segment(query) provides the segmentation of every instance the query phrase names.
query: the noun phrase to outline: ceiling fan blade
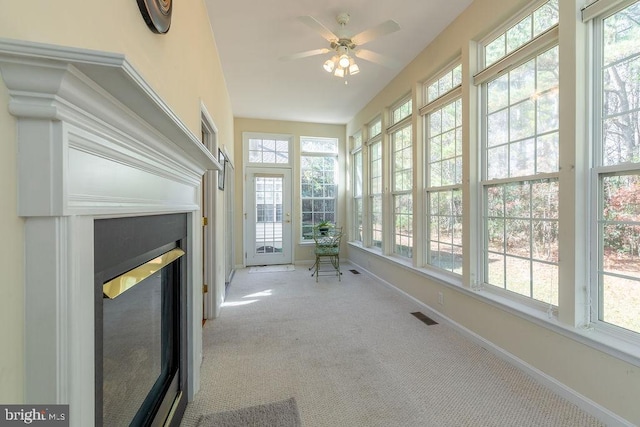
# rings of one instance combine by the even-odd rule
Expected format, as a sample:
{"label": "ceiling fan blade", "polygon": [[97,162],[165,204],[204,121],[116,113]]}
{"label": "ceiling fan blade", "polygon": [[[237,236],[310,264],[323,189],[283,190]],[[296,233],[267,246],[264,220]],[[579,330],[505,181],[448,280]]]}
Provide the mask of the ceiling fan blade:
{"label": "ceiling fan blade", "polygon": [[330,30],[317,20],[311,16],[300,16],[298,19],[305,24],[320,34],[324,38],[328,41],[336,41],[340,38],[337,36]]}
{"label": "ceiling fan blade", "polygon": [[376,26],[362,32],[356,35],[351,38],[352,42],[357,46],[359,46],[369,42],[377,38],[400,30],[400,27],[398,23],[392,20],[388,20]]}
{"label": "ceiling fan blade", "polygon": [[355,56],[364,60],[374,63],[382,65],[389,68],[397,68],[401,65],[398,61],[394,59],[377,53],[369,50],[363,49],[359,49],[355,51]]}
{"label": "ceiling fan blade", "polygon": [[280,60],[285,61],[303,58],[327,53],[331,51],[330,49],[326,48],[322,48],[318,49],[306,51],[305,51],[292,54],[283,56],[279,58]]}

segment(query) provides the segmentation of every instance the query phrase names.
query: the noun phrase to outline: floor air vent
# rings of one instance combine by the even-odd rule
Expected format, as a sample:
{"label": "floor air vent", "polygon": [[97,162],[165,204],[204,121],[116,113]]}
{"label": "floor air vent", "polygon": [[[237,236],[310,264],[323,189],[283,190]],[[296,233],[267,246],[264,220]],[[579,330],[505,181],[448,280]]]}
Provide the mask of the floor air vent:
{"label": "floor air vent", "polygon": [[424,314],[420,312],[413,312],[411,314],[424,323],[428,325],[437,325],[438,323]]}
{"label": "floor air vent", "polygon": [[360,274],[360,272],[354,269],[352,269],[348,271],[352,272],[350,273],[356,274]]}

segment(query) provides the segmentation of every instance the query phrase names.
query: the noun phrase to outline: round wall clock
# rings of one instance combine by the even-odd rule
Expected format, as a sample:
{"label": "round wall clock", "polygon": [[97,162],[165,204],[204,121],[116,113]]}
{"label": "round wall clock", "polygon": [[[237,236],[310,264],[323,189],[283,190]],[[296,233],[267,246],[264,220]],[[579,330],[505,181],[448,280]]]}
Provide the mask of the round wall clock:
{"label": "round wall clock", "polygon": [[144,19],[147,24],[152,31],[158,33],[164,33],[168,32],[171,24],[172,4],[172,0],[137,0],[138,5]]}

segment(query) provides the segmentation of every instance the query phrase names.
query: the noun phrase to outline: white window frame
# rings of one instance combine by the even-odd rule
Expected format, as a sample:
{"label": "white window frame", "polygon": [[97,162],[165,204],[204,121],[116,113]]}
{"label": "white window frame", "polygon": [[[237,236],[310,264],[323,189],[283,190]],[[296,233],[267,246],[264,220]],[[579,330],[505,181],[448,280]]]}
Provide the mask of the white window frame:
{"label": "white window frame", "polygon": [[[425,235],[423,251],[424,256],[423,263],[430,268],[435,268],[460,277],[462,273],[462,259],[460,273],[455,272],[453,268],[445,269],[440,265],[436,265],[431,262],[431,236],[432,210],[430,199],[431,193],[450,192],[459,191],[461,199],[463,195],[463,181],[449,185],[433,185],[430,179],[431,138],[429,122],[432,114],[450,105],[459,101],[461,108],[465,108],[462,99],[462,82],[457,82],[455,76],[458,69],[462,71],[461,59],[459,58],[448,65],[433,78],[425,82],[423,86],[423,99],[427,102],[419,111],[423,121],[423,137],[425,171],[423,179],[424,185],[424,202],[425,206],[424,225]],[[444,79],[451,81],[451,87],[443,92],[438,91],[438,95],[430,99],[428,89],[437,83],[439,88]],[[464,244],[460,244],[461,256],[463,255]],[[461,151],[458,156],[463,161],[463,155]],[[461,174],[464,169],[465,165],[461,163]],[[461,120],[460,129],[464,125]],[[451,255],[452,259],[454,255],[452,251]]]}
{"label": "white window frame", "polygon": [[639,345],[640,341],[640,332],[633,331],[611,323],[601,320],[603,300],[600,268],[603,259],[602,250],[602,243],[603,235],[600,230],[599,221],[603,210],[601,190],[601,181],[603,177],[615,175],[625,175],[640,174],[640,162],[636,163],[625,162],[613,165],[604,165],[601,156],[602,144],[602,120],[603,84],[600,71],[603,64],[603,57],[604,47],[601,42],[603,27],[603,20],[636,3],[638,0],[596,0],[582,10],[583,21],[592,23],[592,40],[591,47],[593,60],[591,74],[592,78],[593,98],[592,108],[589,115],[592,119],[593,126],[591,130],[592,140],[590,180],[590,190],[591,206],[589,231],[590,241],[589,245],[591,254],[590,265],[590,290],[589,322],[591,327],[611,337]]}
{"label": "white window frame", "polygon": [[[558,46],[559,42],[559,22],[536,36],[532,37],[529,41],[482,70],[473,77],[474,84],[481,88],[481,96],[480,121],[482,130],[480,140],[481,166],[479,184],[479,210],[485,218],[487,213],[487,191],[492,186],[513,183],[528,183],[548,180],[559,183],[559,170],[552,173],[543,173],[488,180],[486,151],[487,147],[487,83],[505,75],[525,63]],[[483,288],[538,310],[546,310],[550,315],[557,310],[557,306],[533,298],[533,285],[530,284],[531,296],[526,296],[507,290],[506,281],[504,288],[484,283]],[[479,58],[480,64],[484,65],[484,54],[486,45],[496,39],[497,35],[507,31],[527,16],[532,14],[547,2],[546,0],[533,3],[505,25],[489,36],[479,44]],[[482,283],[487,274],[488,265],[487,261],[488,251],[485,247],[486,235],[486,225],[483,220],[478,228],[482,233],[482,238],[478,239],[479,273]],[[558,273],[556,281],[551,287],[555,286],[559,295],[559,261],[551,264],[556,265]],[[536,261],[531,253],[528,258],[523,258],[529,262]],[[533,222],[535,217],[527,219]],[[507,274],[505,269],[502,274]],[[534,136],[538,135],[537,131]]]}
{"label": "white window frame", "polygon": [[[390,109],[390,127],[391,127],[406,120],[407,118],[411,118],[413,111],[413,104],[411,96],[407,95],[393,105]],[[400,114],[396,117],[396,113]]]}
{"label": "white window frame", "polygon": [[[410,95],[406,95],[390,107],[389,114],[391,125],[388,127],[387,132],[390,144],[390,178],[391,189],[390,193],[391,229],[388,235],[392,240],[388,246],[389,250],[395,255],[408,259],[412,259],[414,251],[414,245],[415,239],[413,235],[413,184],[407,189],[398,189],[397,184],[396,155],[401,152],[406,153],[407,149],[411,158],[411,166],[409,170],[411,174],[411,182],[414,182],[413,154],[414,148],[412,119],[413,109],[413,103]],[[396,201],[400,198],[405,198],[409,200],[412,206],[409,215],[410,233],[406,230],[398,229],[397,222],[398,215],[407,216],[406,211],[399,214],[396,211]],[[396,141],[399,136],[408,131],[410,138],[410,146],[401,150],[396,150]],[[401,247],[408,247],[406,253],[400,250]],[[408,243],[405,245],[399,244],[398,241]],[[407,170],[401,170],[398,172],[407,172]]]}
{"label": "white window frame", "polygon": [[[461,90],[462,84],[462,67],[461,60],[458,58],[450,64],[445,67],[442,71],[436,73],[436,76],[426,81],[423,85],[423,97],[425,104],[420,110],[420,114],[424,115],[427,108],[431,110],[436,108],[427,107],[441,98],[459,89]],[[431,87],[436,86],[438,91],[437,95],[432,98],[430,92]],[[447,86],[450,82],[450,87]]]}
{"label": "white window frame", "polygon": [[[364,195],[365,191],[364,172],[365,167],[364,148],[362,132],[358,131],[351,137],[352,145],[352,149],[350,153],[351,157],[351,167],[352,203],[352,229],[350,241],[363,244],[364,240]],[[359,217],[357,207],[360,204]],[[358,165],[360,174],[358,177]]]}
{"label": "white window frame", "polygon": [[[368,155],[367,167],[369,171],[369,178],[367,183],[368,195],[368,203],[367,212],[368,220],[367,233],[365,239],[365,246],[381,251],[384,249],[384,186],[385,182],[384,173],[384,164],[385,158],[382,137],[382,118],[379,116],[371,121],[367,127],[368,133],[368,139],[366,143]],[[373,210],[376,205],[376,199],[380,200],[380,236],[379,245],[377,244],[378,240],[374,240],[375,230],[374,214]],[[372,162],[375,160],[380,162],[380,176],[373,176]],[[372,182],[374,178],[380,178],[380,192],[374,192]],[[380,154],[379,159],[374,159],[374,148],[379,146]]]}
{"label": "white window frame", "polygon": [[[510,64],[512,60],[517,60],[522,55],[520,51],[533,41],[538,40],[543,40],[547,38],[546,34],[559,26],[557,24],[548,28],[529,39],[529,41],[505,54],[490,64],[486,64],[485,59],[486,52],[485,48],[502,35],[507,33],[511,29],[517,26],[525,18],[536,13],[535,12],[551,0],[536,0],[526,7],[514,16],[504,25],[499,27],[480,42],[478,53],[478,62],[482,71],[478,74],[480,75],[487,71],[491,74],[496,74],[495,68],[499,68],[503,69]],[[561,0],[557,0],[559,5]],[[503,65],[496,65],[500,63]]]}
{"label": "white window frame", "polygon": [[[265,167],[288,168],[292,167],[292,159],[293,153],[292,148],[293,136],[289,134],[259,133],[255,132],[243,132],[244,150],[243,149],[245,164],[248,167]],[[250,150],[251,140],[268,140],[283,141],[287,143],[287,162],[278,163],[276,162],[250,162]]]}
{"label": "white window frame", "polygon": [[[313,242],[311,230],[305,230],[303,221],[304,215],[303,204],[304,200],[311,200],[312,205],[315,200],[333,200],[334,205],[333,220],[333,224],[338,224],[338,215],[339,211],[338,206],[339,166],[339,142],[338,138],[315,137],[309,136],[300,136],[300,150],[299,157],[301,166],[303,157],[324,158],[331,158],[334,162],[334,194],[332,198],[326,197],[303,197],[302,192],[302,166],[300,169],[300,192],[299,196],[300,200],[300,227],[299,238],[302,243],[308,243]],[[303,144],[305,140],[324,140],[329,142],[335,142],[336,150],[331,152],[319,151],[303,151]],[[312,222],[315,223],[315,219],[312,218]],[[325,213],[328,211],[322,211]],[[313,216],[313,208],[312,213]]]}

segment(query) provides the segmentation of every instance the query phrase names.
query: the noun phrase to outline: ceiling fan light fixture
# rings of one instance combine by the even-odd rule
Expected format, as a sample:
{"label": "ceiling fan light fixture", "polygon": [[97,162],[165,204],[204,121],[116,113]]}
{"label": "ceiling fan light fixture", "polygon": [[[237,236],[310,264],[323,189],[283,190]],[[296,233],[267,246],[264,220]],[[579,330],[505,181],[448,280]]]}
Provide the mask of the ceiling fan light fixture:
{"label": "ceiling fan light fixture", "polygon": [[323,62],[323,69],[329,73],[333,73],[336,77],[344,77],[357,74],[361,71],[352,56],[356,56],[367,61],[393,67],[392,61],[385,60],[383,56],[371,51],[359,49],[360,46],[382,36],[398,31],[400,27],[398,23],[392,20],[388,20],[374,27],[370,28],[355,35],[351,35],[345,28],[350,19],[349,13],[341,13],[336,18],[340,26],[340,31],[334,33],[312,16],[300,16],[299,20],[318,33],[329,42],[329,47],[301,52],[280,58],[285,60],[301,58],[333,52],[334,56],[330,59]]}
{"label": "ceiling fan light fixture", "polygon": [[335,64],[333,60],[332,59],[328,59],[324,64],[323,67],[326,71],[330,73],[334,70]]}
{"label": "ceiling fan light fixture", "polygon": [[350,63],[350,59],[348,55],[344,54],[342,55],[341,55],[338,62],[339,64],[342,68],[346,68],[349,67]]}
{"label": "ceiling fan light fixture", "polygon": [[351,60],[350,58],[350,64],[348,69],[350,75],[354,75],[360,72],[359,67],[352,58]]}

